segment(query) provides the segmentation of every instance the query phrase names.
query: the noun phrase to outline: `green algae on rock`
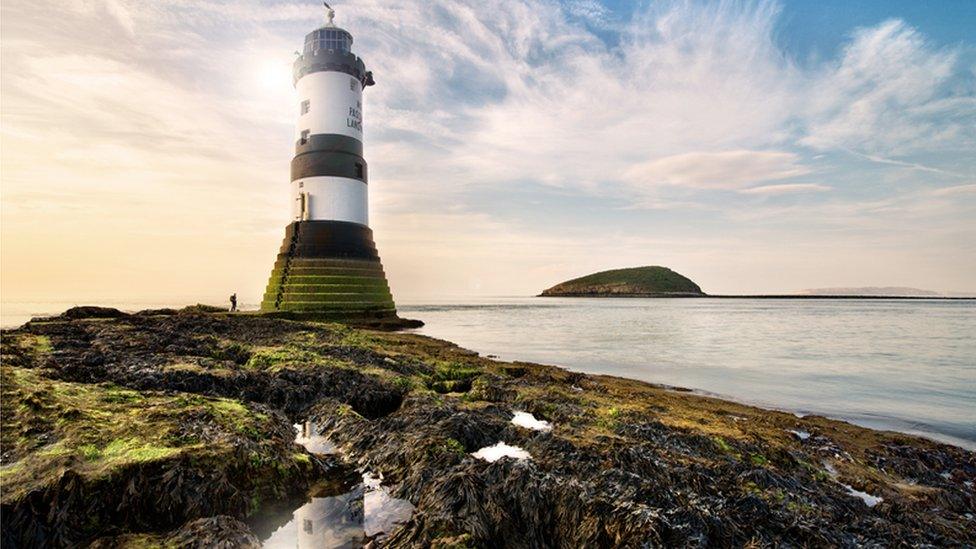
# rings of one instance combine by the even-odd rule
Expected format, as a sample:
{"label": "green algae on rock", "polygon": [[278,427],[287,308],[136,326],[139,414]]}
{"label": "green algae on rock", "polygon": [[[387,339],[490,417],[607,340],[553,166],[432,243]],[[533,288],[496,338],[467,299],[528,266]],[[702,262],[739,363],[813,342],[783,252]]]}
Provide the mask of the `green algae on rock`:
{"label": "green algae on rock", "polygon": [[[58,525],[83,525],[85,535],[132,544],[212,543],[195,519],[222,520],[221,536],[250,542],[239,521],[253,521],[254,508],[291,497],[287,487],[305,486],[309,465],[327,479],[357,468],[380,474],[394,497],[406,499],[417,508],[409,520],[373,543],[384,546],[572,547],[720,545],[855,546],[975,545],[973,478],[976,474],[976,453],[903,434],[875,431],[819,417],[798,417],[621,378],[587,375],[550,366],[492,361],[447,342],[411,334],[359,330],[341,325],[244,315],[188,312],[93,318],[58,317],[4,332],[2,521],[5,547],[13,535],[28,547],[43,526],[49,545],[63,545],[80,538],[54,537]],[[292,444],[290,423],[310,420],[338,451],[342,466],[330,466]],[[489,464],[471,454],[500,442],[524,450],[529,459],[502,458]],[[173,486],[164,467],[180,463],[179,495],[187,511],[176,514],[173,498],[157,498]],[[511,422],[520,411],[552,426],[541,432]],[[33,468],[42,478],[36,486],[19,468]],[[53,516],[63,522],[49,525],[42,518]],[[7,410],[17,411],[8,427]]]}
{"label": "green algae on rock", "polygon": [[[163,393],[122,388],[110,382],[80,383],[57,380],[31,358],[15,360],[32,337],[4,334],[4,366],[0,367],[4,416],[0,432],[3,449],[0,479],[4,547],[61,546],[84,543],[107,532],[171,529],[193,519],[227,513],[245,517],[290,494],[299,493],[316,478],[320,468],[293,441],[289,422],[281,413],[258,405],[188,393]],[[7,366],[7,358],[23,367]]]}
{"label": "green algae on rock", "polygon": [[545,297],[701,297],[706,295],[697,284],[686,277],[666,267],[653,266],[618,269],[600,272],[563,282],[545,290],[539,295]]}

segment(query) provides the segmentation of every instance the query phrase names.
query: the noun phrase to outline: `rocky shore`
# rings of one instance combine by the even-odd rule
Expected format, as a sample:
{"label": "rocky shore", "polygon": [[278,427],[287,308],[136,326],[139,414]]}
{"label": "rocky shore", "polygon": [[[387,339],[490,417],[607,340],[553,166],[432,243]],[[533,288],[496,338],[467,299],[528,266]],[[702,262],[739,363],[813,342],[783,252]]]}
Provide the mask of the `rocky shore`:
{"label": "rocky shore", "polygon": [[[339,325],[188,308],[125,314],[111,309],[79,308],[2,333],[2,409],[0,471],[2,546],[193,547],[255,547],[277,529],[280,533],[310,495],[332,504],[368,471],[385,497],[409,502],[409,513],[379,533],[363,527],[362,544],[404,547],[873,546],[971,546],[976,544],[976,452],[896,433],[875,431],[819,417],[801,418],[626,379],[575,373],[551,366],[493,361],[443,341],[412,334],[354,329]],[[306,422],[329,448],[297,445],[293,425]],[[294,535],[311,534],[313,523],[307,520]],[[343,517],[364,521],[360,491],[358,512]]]}

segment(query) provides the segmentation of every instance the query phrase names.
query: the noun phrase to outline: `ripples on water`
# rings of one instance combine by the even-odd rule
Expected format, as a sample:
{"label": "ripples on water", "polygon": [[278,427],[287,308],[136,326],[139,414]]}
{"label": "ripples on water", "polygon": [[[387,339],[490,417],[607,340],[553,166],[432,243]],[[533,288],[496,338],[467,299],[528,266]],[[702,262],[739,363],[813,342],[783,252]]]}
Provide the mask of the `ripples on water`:
{"label": "ripples on water", "polygon": [[976,302],[927,300],[623,299],[537,298],[501,298],[456,304],[445,303],[400,305],[402,315],[427,322],[419,332],[505,359],[555,364],[587,372],[616,375],[700,390],[755,404],[807,414],[814,413],[848,420],[865,426],[915,433],[976,449]]}

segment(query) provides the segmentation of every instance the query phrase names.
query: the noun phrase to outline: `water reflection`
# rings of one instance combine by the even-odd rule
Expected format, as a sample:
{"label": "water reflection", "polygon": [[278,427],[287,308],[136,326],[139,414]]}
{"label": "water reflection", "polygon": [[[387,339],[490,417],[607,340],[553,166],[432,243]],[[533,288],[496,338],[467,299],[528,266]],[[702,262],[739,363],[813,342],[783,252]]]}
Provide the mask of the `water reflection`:
{"label": "water reflection", "polygon": [[338,452],[336,445],[323,436],[319,435],[314,423],[306,422],[303,424],[297,424],[294,426],[296,430],[296,443],[306,448],[310,453],[324,455],[334,454]]}
{"label": "water reflection", "polygon": [[[349,478],[329,480],[314,487],[305,503],[294,511],[290,521],[273,532],[263,543],[263,547],[272,549],[297,548],[357,548],[392,531],[396,526],[408,521],[415,508],[409,501],[392,497],[387,488],[382,486],[382,478],[367,472]],[[320,435],[313,424],[307,423],[303,425],[296,425],[296,442],[304,446],[312,453],[327,454],[335,453],[337,449],[335,445]]]}

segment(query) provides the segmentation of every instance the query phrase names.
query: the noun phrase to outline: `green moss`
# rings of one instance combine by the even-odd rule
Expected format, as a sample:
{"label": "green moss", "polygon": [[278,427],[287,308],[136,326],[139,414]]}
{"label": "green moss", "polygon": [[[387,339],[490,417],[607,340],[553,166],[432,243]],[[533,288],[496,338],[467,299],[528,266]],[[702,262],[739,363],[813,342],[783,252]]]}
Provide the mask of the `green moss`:
{"label": "green moss", "polygon": [[712,439],[715,444],[721,451],[734,457],[738,459],[740,455],[725,439],[719,436],[712,437]]}
{"label": "green moss", "polygon": [[814,515],[818,513],[816,507],[808,503],[800,501],[790,501],[786,504],[786,508],[791,512],[795,514],[806,515]]}
{"label": "green moss", "polygon": [[815,481],[826,482],[831,478],[828,472],[804,460],[797,460],[797,462]]}
{"label": "green moss", "polygon": [[88,461],[93,461],[101,457],[101,452],[98,447],[93,444],[85,444],[78,448],[83,457]]}
{"label": "green moss", "polygon": [[339,344],[346,346],[350,346],[371,349],[377,344],[377,340],[373,335],[367,332],[342,326],[337,330],[339,333]]}
{"label": "green moss", "polygon": [[408,393],[414,390],[417,386],[417,385],[414,379],[408,376],[397,376],[392,379],[392,385],[400,390],[405,393]]}
{"label": "green moss", "polygon": [[457,440],[453,438],[447,438],[442,445],[442,448],[445,452],[463,456],[466,453],[463,444]]}
{"label": "green moss", "polygon": [[117,387],[117,386],[113,385],[106,387],[102,400],[107,403],[135,403],[144,400],[144,397],[136,391]]}
{"label": "green moss", "polygon": [[228,312],[227,308],[203,304],[197,304],[182,308],[179,312],[183,313],[202,314]]}
{"label": "green moss", "polygon": [[238,433],[254,438],[259,436],[258,423],[263,422],[268,418],[265,414],[253,412],[237,400],[218,398],[206,400],[206,405],[215,419],[223,426]]}
{"label": "green moss", "polygon": [[439,362],[430,377],[434,381],[467,381],[476,377],[482,373],[482,369],[478,366],[460,362]]}
{"label": "green moss", "polygon": [[180,452],[180,448],[158,446],[139,437],[119,438],[110,442],[101,452],[100,458],[103,462],[102,466],[114,466],[118,465],[154,461],[167,458]]}
{"label": "green moss", "polygon": [[[4,501],[54,481],[65,466],[70,466],[83,476],[94,478],[110,475],[128,466],[173,458],[187,452],[200,456],[231,450],[229,446],[214,442],[214,437],[230,441],[230,437],[219,433],[231,433],[256,441],[262,440],[263,424],[269,417],[252,411],[237,401],[192,395],[168,395],[156,393],[142,393],[107,384],[80,384],[45,379],[40,370],[2,367],[2,397],[5,413],[0,429],[5,453],[13,458],[14,463],[3,468],[0,489]],[[209,416],[217,420],[206,444],[183,429],[189,418],[205,418]],[[39,446],[39,440],[55,441],[43,446]]]}
{"label": "green moss", "polygon": [[748,481],[743,484],[742,487],[743,492],[751,495],[760,496],[764,493],[754,481]]}
{"label": "green moss", "polygon": [[66,444],[61,442],[58,442],[42,448],[36,452],[36,455],[47,458],[51,458],[65,456],[72,454],[72,448]]}
{"label": "green moss", "polygon": [[343,284],[386,286],[386,282],[385,278],[364,276],[360,275],[349,276],[311,275],[288,275],[287,282],[288,285],[318,285]]}
{"label": "green moss", "polygon": [[751,454],[750,457],[750,461],[753,465],[760,466],[765,466],[769,463],[766,457],[760,454]]}
{"label": "green moss", "polygon": [[35,354],[40,355],[47,354],[53,351],[53,346],[49,337],[42,335],[35,335],[31,334],[23,336],[23,343],[29,346]]}
{"label": "green moss", "polygon": [[245,365],[246,368],[271,371],[277,371],[286,366],[296,366],[303,367],[319,365],[326,363],[326,359],[315,353],[290,346],[288,347],[271,347],[259,348],[252,353]]}
{"label": "green moss", "polygon": [[334,293],[323,291],[319,291],[314,293],[300,293],[286,292],[284,296],[283,303],[294,303],[298,302],[313,303],[326,303],[347,308],[365,305],[384,304],[382,305],[392,304],[392,298],[388,291],[381,292]]}
{"label": "green moss", "polygon": [[391,298],[375,301],[344,302],[287,300],[282,302],[278,310],[288,312],[308,312],[317,313],[332,312],[337,314],[336,319],[346,318],[342,315],[354,316],[371,313],[395,312]]}
{"label": "green moss", "polygon": [[14,476],[22,473],[24,468],[24,462],[16,462],[11,464],[0,467],[0,483],[7,477]]}

